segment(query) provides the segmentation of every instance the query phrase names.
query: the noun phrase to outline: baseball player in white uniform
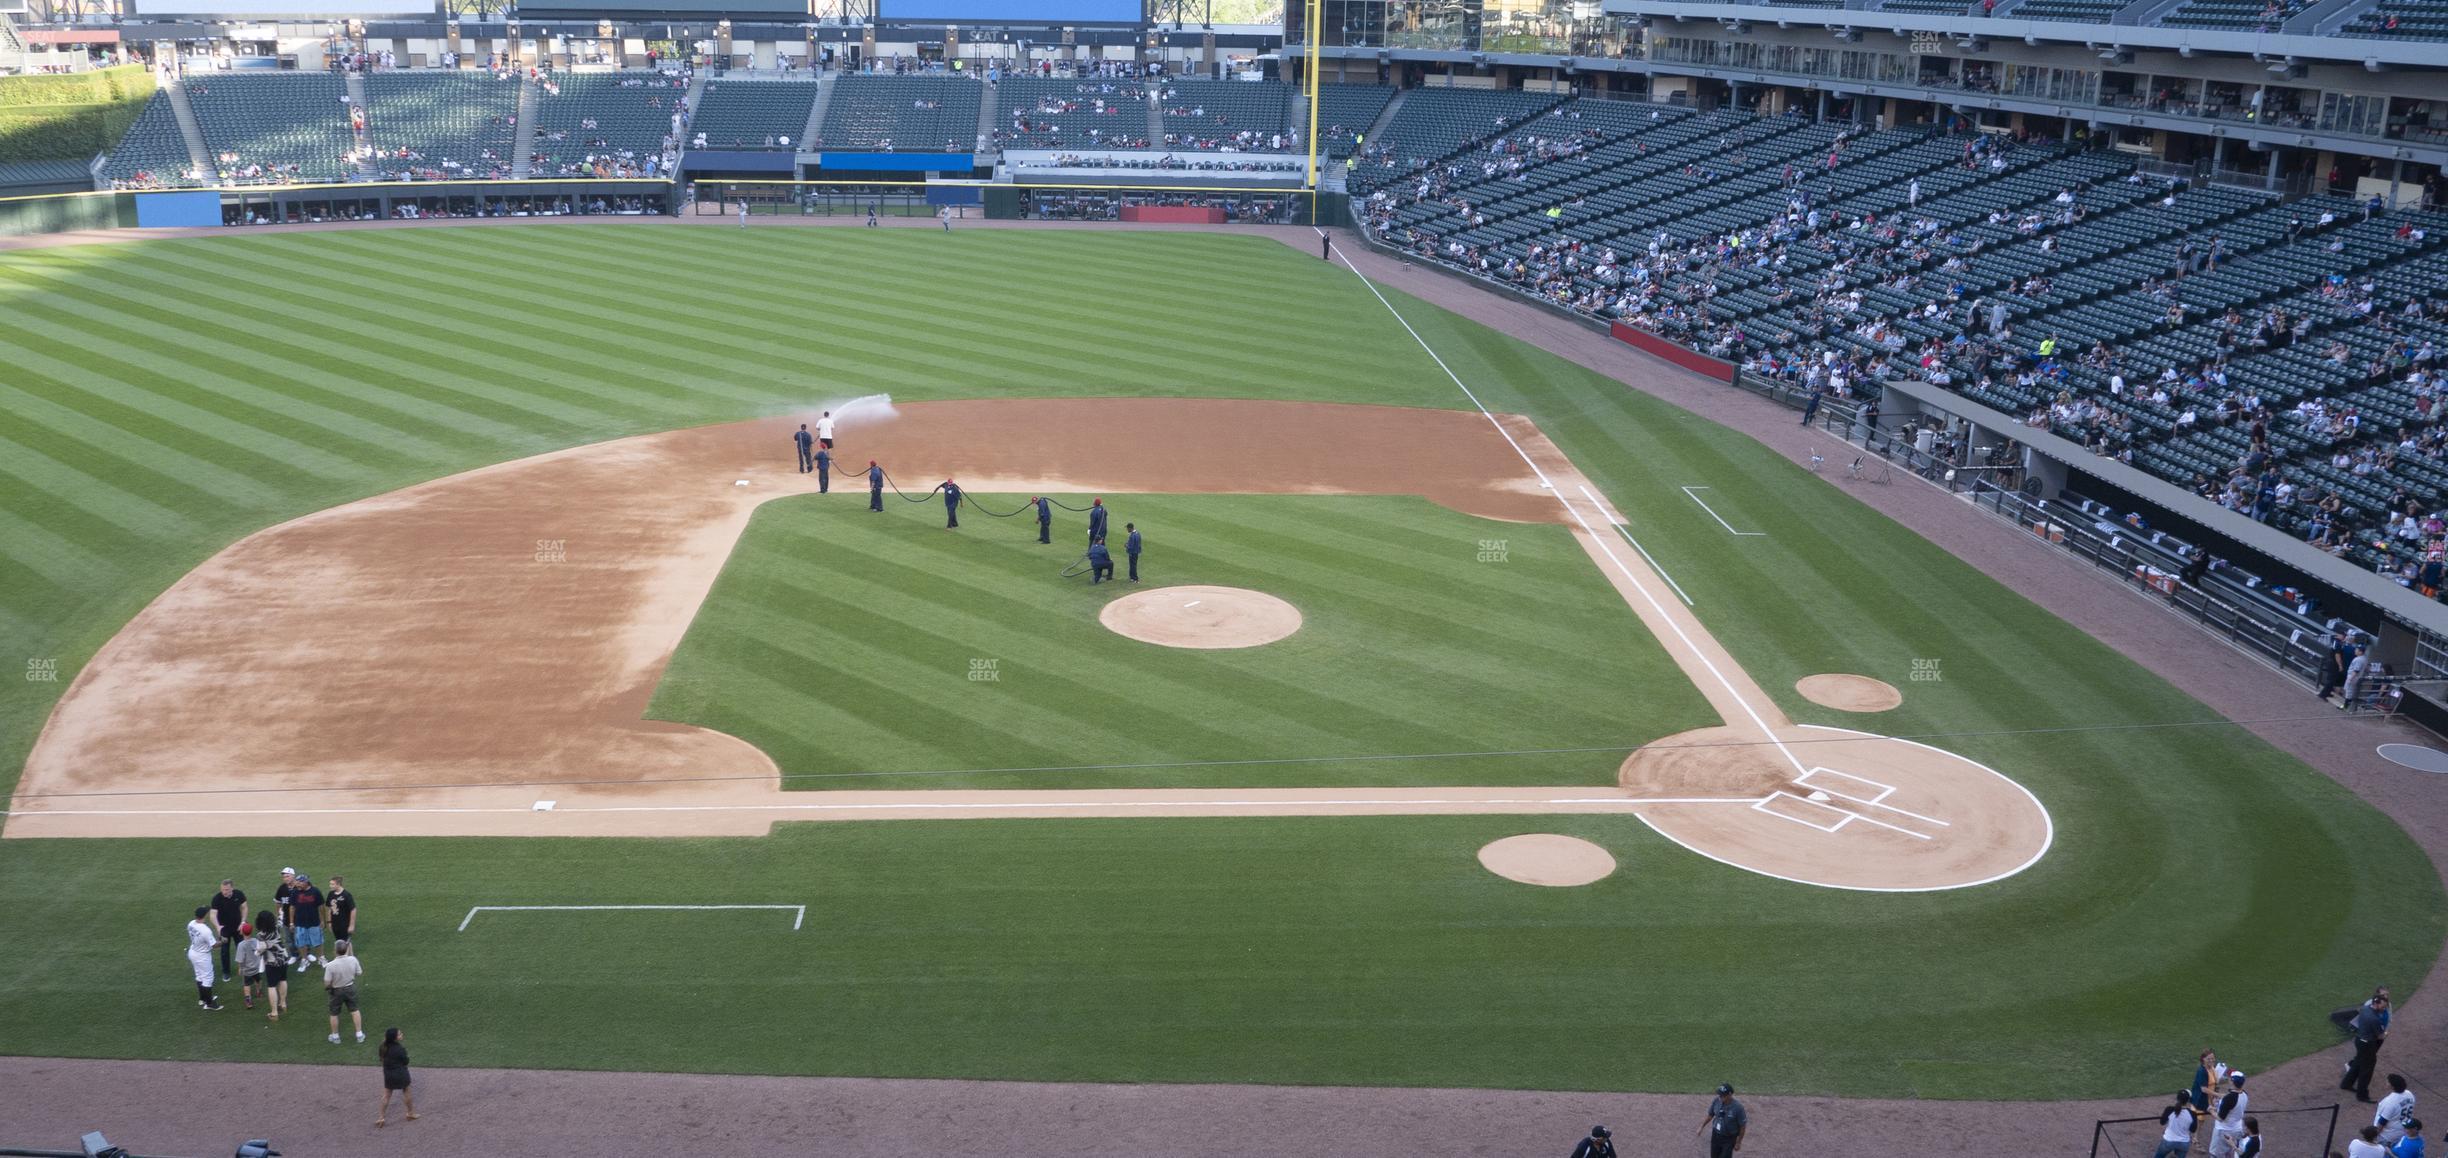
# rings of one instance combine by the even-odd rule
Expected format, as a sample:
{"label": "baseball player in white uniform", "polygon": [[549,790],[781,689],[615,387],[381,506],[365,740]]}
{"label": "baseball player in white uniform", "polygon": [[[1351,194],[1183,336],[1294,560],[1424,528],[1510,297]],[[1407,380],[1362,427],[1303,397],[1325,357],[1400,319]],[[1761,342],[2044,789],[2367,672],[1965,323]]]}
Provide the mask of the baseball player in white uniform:
{"label": "baseball player in white uniform", "polygon": [[198,907],[186,928],[188,939],[187,955],[196,986],[200,1010],[217,1012],[222,1008],[212,992],[215,978],[213,953],[220,940],[220,932],[211,920],[209,907]]}
{"label": "baseball player in white uniform", "polygon": [[2215,1118],[2209,1153],[2213,1158],[2235,1158],[2246,1131],[2245,1122],[2250,1098],[2244,1088],[2247,1075],[2239,1071],[2229,1071],[2230,1091],[2214,1104]]}

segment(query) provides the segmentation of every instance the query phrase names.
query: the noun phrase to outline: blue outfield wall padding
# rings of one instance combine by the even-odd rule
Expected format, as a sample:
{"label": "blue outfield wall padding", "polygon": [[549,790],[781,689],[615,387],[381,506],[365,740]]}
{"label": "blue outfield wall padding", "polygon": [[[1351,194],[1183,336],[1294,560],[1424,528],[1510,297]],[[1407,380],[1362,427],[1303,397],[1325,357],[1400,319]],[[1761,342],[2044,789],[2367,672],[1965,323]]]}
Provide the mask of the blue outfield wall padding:
{"label": "blue outfield wall padding", "polygon": [[819,154],[819,165],[822,169],[842,171],[967,172],[976,168],[975,155],[948,153],[850,152],[824,152]]}
{"label": "blue outfield wall padding", "polygon": [[216,227],[223,225],[222,200],[220,192],[207,190],[135,194],[136,222],[139,228]]}

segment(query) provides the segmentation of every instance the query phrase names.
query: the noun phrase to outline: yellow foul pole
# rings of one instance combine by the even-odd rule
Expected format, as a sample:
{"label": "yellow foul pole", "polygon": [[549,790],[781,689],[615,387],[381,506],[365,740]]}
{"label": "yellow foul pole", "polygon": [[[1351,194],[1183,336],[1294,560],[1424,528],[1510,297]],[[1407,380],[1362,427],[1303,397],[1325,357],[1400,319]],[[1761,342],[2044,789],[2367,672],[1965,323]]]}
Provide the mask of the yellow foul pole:
{"label": "yellow foul pole", "polygon": [[1311,195],[1311,221],[1314,226],[1318,221],[1317,207],[1320,178],[1318,163],[1320,82],[1322,17],[1323,0],[1305,0],[1307,21],[1306,36],[1307,48],[1305,60],[1308,92],[1307,185]]}

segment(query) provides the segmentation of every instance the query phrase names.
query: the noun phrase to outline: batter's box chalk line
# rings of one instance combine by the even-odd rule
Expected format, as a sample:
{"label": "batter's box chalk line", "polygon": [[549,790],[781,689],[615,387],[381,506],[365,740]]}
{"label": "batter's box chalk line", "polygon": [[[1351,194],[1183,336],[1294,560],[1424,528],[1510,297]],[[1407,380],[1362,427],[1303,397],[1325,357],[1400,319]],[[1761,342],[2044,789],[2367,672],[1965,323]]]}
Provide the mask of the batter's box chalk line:
{"label": "batter's box chalk line", "polygon": [[457,932],[464,932],[480,912],[566,912],[643,911],[723,911],[746,910],[786,911],[794,914],[792,929],[797,932],[803,928],[806,909],[804,904],[724,904],[702,905],[672,904],[630,904],[626,905],[482,905],[471,907],[458,927]]}

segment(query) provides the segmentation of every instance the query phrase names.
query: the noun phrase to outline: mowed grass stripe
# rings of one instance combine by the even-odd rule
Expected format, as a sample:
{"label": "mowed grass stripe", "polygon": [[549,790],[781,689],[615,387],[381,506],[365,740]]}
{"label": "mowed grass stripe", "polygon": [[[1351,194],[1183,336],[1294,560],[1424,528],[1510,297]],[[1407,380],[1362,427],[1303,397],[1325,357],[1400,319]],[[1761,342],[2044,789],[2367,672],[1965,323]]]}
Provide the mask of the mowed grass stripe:
{"label": "mowed grass stripe", "polygon": [[[0,336],[0,354],[17,356],[10,377],[28,388],[42,389],[40,396],[0,383],[0,407],[25,421],[62,432],[98,450],[92,469],[112,474],[106,465],[112,458],[140,455],[175,473],[189,484],[227,503],[255,506],[280,501],[305,474],[261,456],[251,445],[216,439],[178,421],[193,412],[184,405],[110,379],[56,363]],[[76,387],[42,372],[40,366],[53,366],[90,380]],[[240,467],[262,470],[260,475]]]}
{"label": "mowed grass stripe", "polygon": [[[833,640],[826,649],[898,671],[901,678],[962,689],[970,659],[993,659],[1012,666],[1012,686],[1027,686],[1016,698],[1035,705],[1043,688],[1058,684],[1066,689],[1110,677],[1117,662],[1132,668],[1126,685],[1146,699],[1202,700],[1202,712],[1235,722],[1234,736],[1259,736],[1303,749],[1353,740],[1347,731],[1322,727],[1305,713],[1286,713],[1248,696],[1256,681],[1237,681],[1218,688],[1184,671],[1181,657],[1153,648],[1114,647],[1112,641],[1079,630],[1092,608],[1081,605],[1077,592],[1049,586],[1019,614],[990,617],[987,629],[966,625],[974,633],[940,638],[932,650],[907,645],[890,630],[914,614],[934,619],[939,599],[966,597],[960,590],[927,597],[912,580],[928,571],[889,567],[871,574],[826,573],[821,589],[773,579],[760,593],[770,610],[763,622],[785,621],[794,611],[801,615],[796,634]],[[1082,747],[1069,753],[1098,752],[1097,760],[1152,757],[1160,751],[1127,732],[1109,732],[1100,738],[1109,748]],[[908,608],[889,623],[861,622],[864,603]],[[1072,716],[1071,705],[1059,698],[1029,710]],[[997,715],[1015,726],[1013,734],[1027,735],[1041,729],[1006,712]],[[1110,728],[1101,714],[1089,710],[1078,717],[1093,730]],[[806,536],[785,534],[775,545],[796,551]],[[1170,729],[1141,713],[1138,722],[1158,735]],[[964,758],[972,761],[989,754],[972,750]],[[1047,753],[1056,762],[1063,762],[1063,753]]]}
{"label": "mowed grass stripe", "polygon": [[[523,378],[501,390],[477,389],[464,376],[454,385],[444,377],[459,359],[449,352],[452,335],[425,315],[403,310],[382,312],[365,305],[366,292],[338,299],[296,287],[297,280],[275,271],[234,275],[217,285],[204,270],[197,280],[176,283],[168,291],[181,308],[215,316],[238,333],[274,335],[293,340],[277,343],[293,370],[283,389],[298,389],[329,379],[334,385],[317,396],[344,400],[423,427],[423,435],[441,442],[499,438],[510,432],[532,432],[542,419],[557,429],[574,429],[585,416],[599,412],[600,401],[572,392],[570,397],[538,400]],[[281,321],[254,321],[219,308],[232,288],[247,291],[253,299],[292,306]]]}
{"label": "mowed grass stripe", "polygon": [[[296,388],[294,375],[313,373],[304,364],[318,359],[328,364],[346,359],[345,349],[306,352],[284,343],[241,345],[221,337],[221,330],[185,312],[141,329],[116,323],[125,313],[65,294],[45,299],[60,304],[73,320],[60,328],[38,327],[45,333],[79,333],[85,341],[113,349],[129,365],[163,377],[182,379],[203,391],[216,413],[286,439],[295,447],[329,446],[338,453],[322,461],[326,468],[343,463],[362,469],[381,467],[383,459],[397,459],[400,466],[431,459],[441,448],[400,428],[327,403],[336,399],[325,391]],[[162,329],[184,337],[174,342]]]}
{"label": "mowed grass stripe", "polygon": [[[470,285],[452,265],[411,255],[361,253],[352,268],[384,279],[383,300],[459,322],[465,331],[506,355],[539,368],[603,361],[614,352],[634,362],[633,374],[643,382],[669,382],[673,376],[702,377],[709,366],[726,368],[734,379],[766,376],[786,366],[794,351],[785,337],[790,319],[777,311],[773,329],[746,328],[710,320],[696,323],[668,305],[630,310],[596,307],[613,296],[595,292],[572,294],[568,285],[510,274],[489,276]],[[513,328],[501,324],[500,318],[530,314],[534,323]],[[607,269],[605,278],[622,277]]]}

